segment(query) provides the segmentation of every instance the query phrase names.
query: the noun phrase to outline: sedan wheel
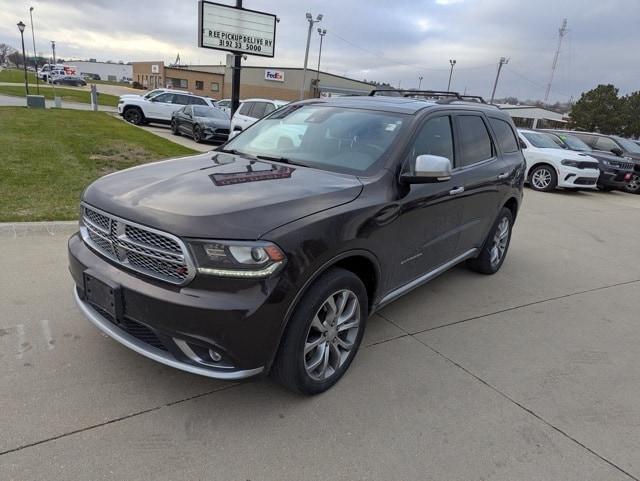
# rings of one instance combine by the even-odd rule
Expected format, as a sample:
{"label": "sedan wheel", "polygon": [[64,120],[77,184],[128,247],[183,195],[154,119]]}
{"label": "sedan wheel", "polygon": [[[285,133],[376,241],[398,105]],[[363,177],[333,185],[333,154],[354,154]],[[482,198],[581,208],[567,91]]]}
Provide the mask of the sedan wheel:
{"label": "sedan wheel", "polygon": [[557,176],[552,167],[546,165],[542,165],[534,168],[530,175],[530,184],[533,189],[539,191],[547,192],[555,189],[557,185]]}
{"label": "sedan wheel", "polygon": [[193,140],[197,143],[203,142],[202,141],[202,135],[201,130],[199,126],[194,126],[193,129]]}
{"label": "sedan wheel", "polygon": [[172,134],[179,136],[180,134],[177,122],[176,120],[172,120],[171,123],[171,130]]}

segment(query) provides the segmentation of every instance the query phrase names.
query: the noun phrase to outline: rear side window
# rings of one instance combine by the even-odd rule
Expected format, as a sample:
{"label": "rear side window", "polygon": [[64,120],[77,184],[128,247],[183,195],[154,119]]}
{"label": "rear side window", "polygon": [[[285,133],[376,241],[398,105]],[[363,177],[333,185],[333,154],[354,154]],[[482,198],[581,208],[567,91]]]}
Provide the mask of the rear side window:
{"label": "rear side window", "polygon": [[267,107],[271,105],[265,102],[255,102],[254,105],[253,109],[251,112],[251,117],[259,119],[265,116]]}
{"label": "rear side window", "polygon": [[185,95],[177,94],[175,94],[173,103],[176,104],[185,105],[189,105],[190,101],[190,97]]}
{"label": "rear side window", "polygon": [[241,107],[239,108],[238,113],[241,115],[250,116],[250,112],[253,105],[253,104],[249,102],[247,103],[243,103]]}
{"label": "rear side window", "polygon": [[519,150],[517,141],[514,133],[509,123],[503,120],[492,118],[488,118],[496,136],[498,144],[499,144],[503,153],[511,153],[516,152]]}
{"label": "rear side window", "polygon": [[459,161],[455,167],[467,166],[489,159],[493,157],[493,151],[492,142],[482,117],[473,115],[461,115],[457,117],[459,136],[459,144],[461,149]]}
{"label": "rear side window", "polygon": [[199,97],[190,97],[190,103],[193,105],[208,105],[204,99]]}
{"label": "rear side window", "polygon": [[451,120],[450,116],[443,116],[427,120],[418,133],[415,139],[410,155],[413,160],[420,155],[434,155],[448,158],[453,164],[454,160],[454,153]]}

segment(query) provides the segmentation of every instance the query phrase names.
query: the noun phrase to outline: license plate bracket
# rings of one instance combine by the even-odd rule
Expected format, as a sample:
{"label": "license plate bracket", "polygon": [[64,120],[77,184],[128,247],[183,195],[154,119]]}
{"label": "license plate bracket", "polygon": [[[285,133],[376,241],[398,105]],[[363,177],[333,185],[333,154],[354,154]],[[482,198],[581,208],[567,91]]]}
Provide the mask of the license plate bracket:
{"label": "license plate bracket", "polygon": [[83,273],[84,281],[84,287],[85,299],[92,304],[103,310],[111,316],[113,321],[119,324],[122,319],[122,297],[120,287],[116,284],[99,279],[87,272]]}

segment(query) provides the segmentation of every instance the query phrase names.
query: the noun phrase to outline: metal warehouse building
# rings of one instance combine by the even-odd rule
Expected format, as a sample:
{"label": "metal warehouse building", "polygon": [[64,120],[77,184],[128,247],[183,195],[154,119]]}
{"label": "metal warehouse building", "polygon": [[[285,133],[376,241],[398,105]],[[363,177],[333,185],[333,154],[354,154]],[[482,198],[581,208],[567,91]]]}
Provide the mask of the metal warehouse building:
{"label": "metal warehouse building", "polygon": [[132,78],[133,68],[131,64],[107,62],[81,61],[70,60],[65,62],[66,63],[77,67],[80,74],[95,74],[99,75],[101,80],[110,81],[123,81]]}
{"label": "metal warehouse building", "polygon": [[[170,87],[184,90],[218,99],[231,97],[232,71],[230,64],[218,65],[165,66],[163,62],[133,62],[133,80],[146,88]],[[258,97],[287,100],[295,100],[299,99],[303,76],[302,68],[242,66],[240,99]],[[372,89],[372,85],[365,82],[308,68],[306,78],[304,92],[305,98],[350,94],[366,94]]]}

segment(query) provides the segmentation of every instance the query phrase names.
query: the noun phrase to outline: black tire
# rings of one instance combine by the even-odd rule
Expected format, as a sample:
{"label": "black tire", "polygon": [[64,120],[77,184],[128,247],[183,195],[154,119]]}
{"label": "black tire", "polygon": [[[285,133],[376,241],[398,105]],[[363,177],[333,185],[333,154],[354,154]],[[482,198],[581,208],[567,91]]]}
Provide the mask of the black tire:
{"label": "black tire", "polygon": [[[350,271],[340,268],[332,268],[317,279],[305,293],[300,300],[290,320],[282,339],[271,373],[274,379],[289,389],[307,395],[317,394],[325,391],[334,385],[346,372],[357,352],[363,336],[368,315],[368,301],[366,289],[360,278]],[[329,298],[342,292],[349,293],[351,306],[355,309],[359,309],[359,320],[358,329],[351,342],[352,346],[343,361],[339,361],[340,357],[335,355],[335,340],[330,343],[331,334],[318,335],[315,342],[320,341],[320,345],[306,353],[304,352],[307,341],[312,334],[312,323],[315,327],[314,318],[322,319],[324,314],[323,326],[331,324],[330,317],[324,309]],[[307,371],[307,364],[313,364],[312,359],[323,348],[328,351],[327,358],[329,363],[336,362],[341,363],[335,370],[333,366],[327,367],[333,372],[324,379],[316,379]]]}
{"label": "black tire", "polygon": [[145,118],[143,112],[137,107],[127,107],[123,113],[123,117],[126,121],[131,123],[135,125],[141,125],[145,122]]}
{"label": "black tire", "polygon": [[640,176],[634,174],[631,181],[625,186],[624,191],[629,193],[636,194],[640,194]]}
{"label": "black tire", "polygon": [[[496,273],[501,267],[506,257],[510,243],[513,225],[513,214],[508,208],[503,207],[500,212],[490,231],[479,255],[476,258],[467,260],[467,267],[474,271],[484,274],[491,275]],[[505,220],[508,222],[508,227],[506,241],[503,249],[497,262],[493,258],[493,251],[497,241],[499,231]]]}
{"label": "black tire", "polygon": [[[529,175],[529,184],[532,189],[537,191],[544,192],[549,192],[554,190],[557,186],[557,175],[554,168],[546,164],[542,164],[534,167],[531,171]],[[544,175],[544,177],[549,179],[547,184],[538,183],[536,179],[536,175]]]}
{"label": "black tire", "polygon": [[597,184],[597,188],[599,191],[606,192],[610,192],[614,190],[614,188],[612,187],[599,184]]}
{"label": "black tire", "polygon": [[174,120],[172,120],[171,123],[171,131],[173,135],[180,136],[181,134],[178,128],[177,122]]}
{"label": "black tire", "polygon": [[202,135],[200,127],[197,125],[196,124],[193,128],[193,132],[192,134],[193,140],[197,143],[201,143],[202,141]]}

